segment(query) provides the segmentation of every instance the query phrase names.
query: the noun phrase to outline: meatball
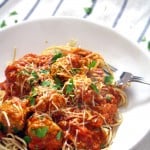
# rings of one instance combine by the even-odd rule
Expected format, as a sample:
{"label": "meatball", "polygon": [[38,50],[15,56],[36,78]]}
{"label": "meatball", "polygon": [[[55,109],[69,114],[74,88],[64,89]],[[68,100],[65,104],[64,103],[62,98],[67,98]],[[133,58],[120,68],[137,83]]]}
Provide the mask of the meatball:
{"label": "meatball", "polygon": [[58,77],[66,81],[67,80],[71,77],[78,72],[78,73],[80,72],[80,68],[82,64],[82,61],[80,61],[81,59],[79,55],[74,54],[70,54],[65,57],[60,58],[51,65],[51,70],[50,70],[53,77],[58,76],[60,76]]}
{"label": "meatball", "polygon": [[54,123],[50,117],[46,114],[42,113],[35,113],[28,119],[27,124],[27,135],[31,138],[31,142],[29,144],[29,148],[32,150],[38,149],[43,150],[57,150],[61,148],[62,144],[63,134],[62,130],[58,125]]}
{"label": "meatball", "polygon": [[[18,60],[13,62],[12,64],[8,65],[5,71],[6,81],[0,84],[0,88],[7,91],[7,95],[10,96],[15,96],[22,97],[28,94],[34,85],[38,84],[44,78],[50,78],[49,77],[49,72],[48,72],[49,68],[49,63],[51,59],[51,56],[49,55],[44,55],[40,56],[33,54],[28,54]],[[43,72],[43,71],[47,71],[48,73],[46,74],[44,73]],[[44,74],[44,76],[43,78],[43,74]]]}
{"label": "meatball", "polygon": [[59,93],[55,90],[50,88],[50,87],[37,86],[30,92],[29,97],[29,103],[30,107],[33,111],[37,111],[46,112],[49,114],[53,113],[52,112],[52,111],[57,110],[66,106],[66,101],[64,95]]}
{"label": "meatball", "polygon": [[26,106],[19,98],[15,97],[11,98],[13,99],[5,100],[0,106],[0,121],[2,128],[3,126],[2,130],[4,130],[1,132],[10,132],[15,133],[23,129],[24,128],[24,124],[26,117],[27,112],[26,107]]}

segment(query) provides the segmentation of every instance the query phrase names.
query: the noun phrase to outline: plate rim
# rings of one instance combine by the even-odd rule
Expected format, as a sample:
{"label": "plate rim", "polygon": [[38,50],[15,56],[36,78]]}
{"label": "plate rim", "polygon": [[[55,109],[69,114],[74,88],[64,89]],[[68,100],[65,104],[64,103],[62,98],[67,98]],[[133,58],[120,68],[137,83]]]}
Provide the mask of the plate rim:
{"label": "plate rim", "polygon": [[10,26],[6,26],[6,27],[1,29],[0,31],[0,35],[2,33],[9,32],[9,30],[12,30],[21,26],[25,26],[29,24],[39,23],[39,22],[60,21],[58,20],[67,21],[75,21],[80,22],[84,24],[88,24],[92,26],[98,27],[104,30],[106,30],[110,32],[116,36],[120,38],[122,39],[120,40],[125,40],[128,44],[134,47],[135,47],[135,49],[141,53],[145,54],[144,55],[144,57],[146,57],[150,59],[150,56],[148,51],[144,51],[139,45],[136,41],[131,41],[131,39],[130,39],[125,36],[115,28],[113,28],[97,22],[93,20],[94,21],[83,18],[81,18],[70,16],[52,16],[48,18],[44,18],[32,19],[31,21],[31,19],[17,23],[18,24],[14,24]]}

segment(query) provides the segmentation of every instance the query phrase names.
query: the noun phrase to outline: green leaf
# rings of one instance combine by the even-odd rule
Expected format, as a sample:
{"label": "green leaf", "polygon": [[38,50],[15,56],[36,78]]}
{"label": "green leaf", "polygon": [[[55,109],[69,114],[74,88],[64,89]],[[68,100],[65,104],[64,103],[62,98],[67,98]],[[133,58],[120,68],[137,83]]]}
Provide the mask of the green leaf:
{"label": "green leaf", "polygon": [[99,88],[98,90],[97,86],[93,83],[90,85],[93,90],[98,94],[99,92]]}
{"label": "green leaf", "polygon": [[35,105],[36,98],[32,96],[29,97],[30,105]]}
{"label": "green leaf", "polygon": [[141,41],[144,42],[146,41],[146,37],[143,37]]}
{"label": "green leaf", "polygon": [[24,75],[29,76],[30,74],[30,72],[25,69],[21,70],[19,73],[20,75]]}
{"label": "green leaf", "polygon": [[90,15],[92,12],[92,7],[85,7],[84,10],[87,15]]}
{"label": "green leaf", "polygon": [[9,16],[13,16],[19,14],[15,11],[12,11],[9,15]]}
{"label": "green leaf", "polygon": [[62,53],[57,53],[57,54],[53,56],[52,61],[53,62],[55,62],[57,59],[62,57],[63,56]]}
{"label": "green leaf", "polygon": [[62,138],[62,131],[59,131],[56,136],[56,139],[59,140]]}
{"label": "green leaf", "polygon": [[31,95],[32,97],[36,97],[38,94],[37,90],[35,90],[37,89],[33,87],[31,90]]}
{"label": "green leaf", "polygon": [[14,20],[14,23],[17,23],[18,21],[19,20]]}
{"label": "green leaf", "polygon": [[31,93],[29,97],[28,96],[30,103],[30,105],[35,105],[36,97],[38,94],[37,90],[33,87],[31,90]]}
{"label": "green leaf", "polygon": [[6,21],[4,19],[0,24],[0,28],[2,28],[6,26],[7,26]]}
{"label": "green leaf", "polygon": [[32,71],[30,76],[31,76],[30,80],[29,81],[30,85],[33,86],[33,84],[37,82],[39,78],[38,74],[36,73],[38,72]]}
{"label": "green leaf", "polygon": [[147,45],[149,51],[150,49],[150,41],[148,41],[148,47]]}
{"label": "green leaf", "polygon": [[38,75],[37,72],[33,71],[32,71],[31,74],[34,78],[36,81],[39,77]]}
{"label": "green leaf", "polygon": [[94,67],[95,67],[96,63],[95,59],[94,61],[93,59],[90,64],[88,66],[89,70]]}
{"label": "green leaf", "polygon": [[100,147],[101,149],[105,149],[106,147],[106,145],[105,144],[101,144]]}
{"label": "green leaf", "polygon": [[29,144],[31,142],[31,138],[28,136],[24,136],[24,138],[23,138],[26,143]]}
{"label": "green leaf", "polygon": [[112,98],[108,93],[106,96],[106,99],[108,102],[112,100]]}
{"label": "green leaf", "polygon": [[114,79],[115,78],[111,75],[107,75],[109,76],[105,76],[104,81],[105,84],[110,85],[113,83]]}
{"label": "green leaf", "polygon": [[73,78],[72,80],[71,78],[69,82],[66,86],[66,94],[71,94],[69,93],[73,92],[74,88]]}
{"label": "green leaf", "polygon": [[44,70],[40,70],[40,73],[47,74],[49,74],[49,70],[42,69]]}
{"label": "green leaf", "polygon": [[4,123],[0,122],[0,131],[5,132],[7,131],[7,127],[2,124]]}
{"label": "green leaf", "polygon": [[54,87],[57,89],[61,89],[63,85],[63,82],[58,78],[60,77],[56,76],[54,78],[55,83]]}
{"label": "green leaf", "polygon": [[33,129],[32,132],[39,138],[41,138],[45,137],[48,131],[48,127],[46,126],[42,127],[40,127],[36,129]]}
{"label": "green leaf", "polygon": [[80,68],[72,68],[71,70],[71,74],[75,75],[80,72]]}
{"label": "green leaf", "polygon": [[47,80],[46,80],[42,82],[41,85],[41,86],[48,87],[50,86],[51,82]]}
{"label": "green leaf", "polygon": [[15,128],[14,126],[13,131],[16,135],[19,131],[20,130],[16,127]]}

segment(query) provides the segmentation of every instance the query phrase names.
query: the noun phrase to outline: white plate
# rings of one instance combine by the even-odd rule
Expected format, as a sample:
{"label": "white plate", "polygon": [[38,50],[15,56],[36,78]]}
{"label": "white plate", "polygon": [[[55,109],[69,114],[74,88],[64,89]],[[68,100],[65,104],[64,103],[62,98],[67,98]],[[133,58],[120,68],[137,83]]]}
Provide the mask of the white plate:
{"label": "white plate", "polygon": [[[1,31],[0,36],[0,66],[1,80],[4,79],[4,69],[7,64],[13,57],[15,47],[17,50],[17,57],[23,56],[25,54],[30,52],[34,53],[38,53],[45,48],[54,45],[60,45],[65,44],[72,39],[77,41],[81,47],[101,53],[105,57],[106,61],[114,65],[119,68],[126,70],[131,71],[136,74],[144,77],[148,79],[150,76],[150,58],[144,53],[134,44],[127,40],[117,33],[112,30],[102,26],[83,20],[72,18],[54,18],[56,17],[45,20],[40,20],[32,21],[17,25],[13,27]],[[128,149],[137,150],[142,150],[140,149],[148,150],[150,145],[148,141],[150,140],[149,130],[150,128],[149,113],[150,115],[150,86],[137,83],[133,83],[127,91],[129,103],[127,107],[121,110],[123,114],[123,122],[119,128],[119,129],[112,145],[112,150],[130,150]]]}

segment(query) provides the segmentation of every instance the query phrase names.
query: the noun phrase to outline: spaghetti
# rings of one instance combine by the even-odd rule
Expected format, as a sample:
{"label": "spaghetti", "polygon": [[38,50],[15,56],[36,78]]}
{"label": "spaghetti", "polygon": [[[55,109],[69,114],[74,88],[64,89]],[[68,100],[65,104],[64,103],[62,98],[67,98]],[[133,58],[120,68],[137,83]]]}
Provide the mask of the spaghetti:
{"label": "spaghetti", "polygon": [[[106,149],[112,144],[112,140],[117,128],[120,124],[122,120],[118,111],[119,107],[125,104],[126,100],[126,95],[122,88],[116,86],[111,70],[104,60],[102,56],[96,53],[78,47],[68,46],[57,46],[51,47],[43,51],[41,55],[32,54],[28,54],[8,65],[5,71],[6,80],[1,83],[0,84],[0,149],[5,150],[36,150],[34,149],[43,150],[60,150],[58,149],[67,150],[95,150]],[[103,70],[107,70],[108,74]]]}

